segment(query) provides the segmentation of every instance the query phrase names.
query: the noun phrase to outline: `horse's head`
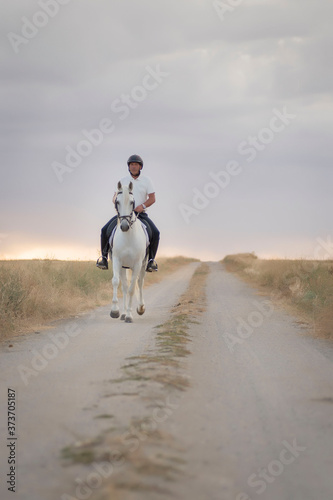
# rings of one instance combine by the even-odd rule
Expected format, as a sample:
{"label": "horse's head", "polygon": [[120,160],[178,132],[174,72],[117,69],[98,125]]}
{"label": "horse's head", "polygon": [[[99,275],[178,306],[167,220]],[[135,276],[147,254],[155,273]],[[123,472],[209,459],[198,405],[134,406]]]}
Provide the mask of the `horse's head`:
{"label": "horse's head", "polygon": [[117,211],[119,221],[121,230],[125,232],[129,230],[133,222],[132,219],[135,207],[135,203],[133,193],[133,184],[134,183],[130,182],[129,186],[123,186],[119,180],[117,188],[118,188],[115,201],[115,207]]}

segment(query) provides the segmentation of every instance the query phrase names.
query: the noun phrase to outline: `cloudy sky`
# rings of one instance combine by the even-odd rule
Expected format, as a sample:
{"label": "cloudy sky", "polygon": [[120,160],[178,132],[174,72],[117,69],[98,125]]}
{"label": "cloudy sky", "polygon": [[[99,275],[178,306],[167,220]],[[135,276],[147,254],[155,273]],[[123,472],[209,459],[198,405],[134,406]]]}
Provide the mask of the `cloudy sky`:
{"label": "cloudy sky", "polygon": [[15,0],[0,3],[1,47],[1,119],[0,258],[22,258],[45,257],[95,259],[98,255],[100,228],[114,213],[112,198],[116,181],[126,173],[126,160],[132,153],[140,154],[145,162],[144,173],[152,178],[156,189],[157,202],[148,212],[161,232],[160,255],[184,255],[216,260],[230,253],[254,251],[260,256],[313,257],[318,240],[327,241],[332,238],[333,186],[332,159],[333,105],[332,25],[333,2],[325,0],[79,0]]}

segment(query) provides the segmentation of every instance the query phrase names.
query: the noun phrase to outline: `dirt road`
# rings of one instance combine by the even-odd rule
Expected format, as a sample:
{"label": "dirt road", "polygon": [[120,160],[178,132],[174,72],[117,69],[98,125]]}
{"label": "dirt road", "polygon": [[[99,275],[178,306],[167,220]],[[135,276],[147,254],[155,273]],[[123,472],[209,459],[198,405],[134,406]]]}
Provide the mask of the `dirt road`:
{"label": "dirt road", "polygon": [[[85,498],[140,499],[177,498],[187,500],[246,500],[260,498],[266,500],[330,500],[333,496],[333,350],[328,342],[311,339],[293,318],[223,269],[220,263],[210,263],[207,281],[207,308],[196,323],[190,323],[190,354],[185,356],[178,374],[191,383],[186,390],[171,387],[166,393],[159,383],[141,375],[124,378],[124,367],[130,360],[156,351],[156,326],[169,319],[169,311],[185,290],[198,264],[190,264],[160,283],[145,290],[147,313],[129,325],[109,318],[109,306],[60,324],[48,332],[14,340],[12,349],[5,343],[0,352],[1,380],[1,476],[0,499],[39,500],[71,500]],[[7,388],[15,390],[15,439],[8,439],[7,410]],[[8,457],[12,451],[15,457],[15,494],[7,490]],[[125,459],[112,462],[105,449],[124,444],[129,448]],[[63,447],[74,463],[67,465],[60,457]],[[149,429],[142,424],[150,416]],[[135,422],[140,422],[140,429],[135,431]],[[117,490],[111,485],[118,479]]]}

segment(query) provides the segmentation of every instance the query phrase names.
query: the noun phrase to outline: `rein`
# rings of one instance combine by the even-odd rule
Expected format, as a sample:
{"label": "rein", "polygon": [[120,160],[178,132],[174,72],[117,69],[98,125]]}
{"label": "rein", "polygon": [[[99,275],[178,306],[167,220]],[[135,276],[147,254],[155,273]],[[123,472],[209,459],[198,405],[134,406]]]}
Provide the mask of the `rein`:
{"label": "rein", "polygon": [[[117,213],[118,221],[119,219],[120,223],[124,220],[125,220],[128,222],[129,226],[129,228],[131,228],[135,222],[137,218],[137,216],[134,211],[134,203],[132,203],[132,205],[133,207],[131,212],[130,215],[126,215],[122,216],[119,214],[118,207],[118,202],[117,197],[115,201],[115,206]],[[135,214],[134,220],[133,218],[133,214]],[[117,194],[122,194],[120,193],[119,193]]]}

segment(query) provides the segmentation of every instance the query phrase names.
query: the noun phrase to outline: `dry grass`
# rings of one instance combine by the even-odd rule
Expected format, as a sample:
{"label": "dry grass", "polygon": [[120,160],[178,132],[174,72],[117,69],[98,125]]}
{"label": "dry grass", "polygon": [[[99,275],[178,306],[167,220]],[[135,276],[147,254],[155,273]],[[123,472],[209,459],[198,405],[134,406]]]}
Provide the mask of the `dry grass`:
{"label": "dry grass", "polygon": [[261,290],[270,293],[273,299],[278,299],[298,313],[308,322],[312,324],[315,334],[327,338],[333,338],[333,261],[287,260],[265,260],[259,259],[253,254],[239,254],[226,256],[223,262],[228,270],[235,273],[250,283],[259,286]]}
{"label": "dry grass", "polygon": [[[112,272],[102,271],[96,268],[95,262],[87,261],[62,261],[47,259],[45,260],[7,261],[0,261],[0,339],[4,339],[23,332],[33,331],[42,327],[51,321],[68,317],[111,302],[112,292],[111,284]],[[194,260],[183,257],[159,259],[159,273],[146,273],[146,286],[160,280],[180,267]]]}

